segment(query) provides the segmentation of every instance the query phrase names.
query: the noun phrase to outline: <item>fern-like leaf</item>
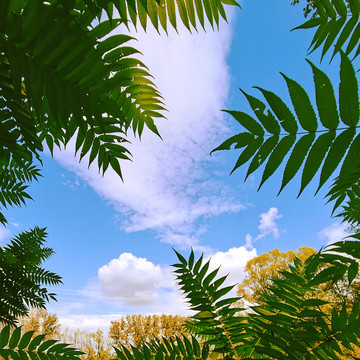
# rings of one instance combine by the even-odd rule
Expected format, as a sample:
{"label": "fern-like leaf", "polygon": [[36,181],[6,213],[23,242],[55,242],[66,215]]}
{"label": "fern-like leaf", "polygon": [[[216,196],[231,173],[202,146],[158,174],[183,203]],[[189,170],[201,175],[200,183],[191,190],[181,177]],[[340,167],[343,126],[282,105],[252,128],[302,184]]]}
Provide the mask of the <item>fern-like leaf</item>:
{"label": "fern-like leaf", "polygon": [[46,270],[41,267],[42,262],[47,259],[53,254],[53,250],[43,245],[47,236],[46,230],[37,227],[27,232],[23,232],[10,241],[8,245],[0,248],[0,322],[12,325],[16,324],[16,319],[27,314],[28,307],[36,307],[45,308],[45,303],[54,298],[54,294],[50,293],[43,285],[48,285],[55,286],[61,283],[61,278],[54,273]]}
{"label": "fern-like leaf", "polygon": [[0,356],[4,359],[11,359],[16,360],[20,359],[29,360],[35,359],[60,360],[60,359],[67,360],[79,360],[84,353],[76,349],[71,347],[67,344],[63,344],[53,339],[46,339],[45,335],[33,336],[33,330],[22,334],[21,327],[17,327],[11,330],[9,325],[4,327],[0,333]]}
{"label": "fern-like leaf", "polygon": [[353,54],[355,59],[360,53],[360,28],[359,15],[360,5],[358,0],[323,0],[314,2],[315,16],[293,30],[299,29],[317,28],[308,51],[312,52],[322,47],[321,59],[332,47],[333,49],[331,60],[339,51],[343,51],[348,55]]}
{"label": "fern-like leaf", "polygon": [[[336,100],[333,87],[327,75],[310,62],[313,73],[315,86],[317,115],[306,92],[298,83],[284,75],[290,95],[294,114],[278,96],[266,90],[259,88],[266,100],[268,107],[259,99],[244,93],[251,107],[254,111],[256,118],[237,111],[228,111],[247,131],[231,137],[212,151],[227,150],[233,146],[237,149],[243,149],[235,165],[234,170],[251,160],[247,173],[246,178],[261,166],[265,165],[260,186],[274,173],[289,155],[285,168],[279,194],[295,176],[303,166],[299,196],[320,169],[320,178],[317,192],[333,174],[338,167],[343,163],[339,176],[333,188],[329,193],[330,200],[335,200],[335,208],[339,206],[349,193],[351,188],[359,182],[359,172],[353,172],[359,166],[360,150],[360,140],[356,133],[359,117],[359,104],[357,80],[354,69],[346,54],[341,53],[339,97],[339,106]],[[279,136],[279,128],[283,128],[284,133]],[[320,122],[323,127],[319,129]]]}

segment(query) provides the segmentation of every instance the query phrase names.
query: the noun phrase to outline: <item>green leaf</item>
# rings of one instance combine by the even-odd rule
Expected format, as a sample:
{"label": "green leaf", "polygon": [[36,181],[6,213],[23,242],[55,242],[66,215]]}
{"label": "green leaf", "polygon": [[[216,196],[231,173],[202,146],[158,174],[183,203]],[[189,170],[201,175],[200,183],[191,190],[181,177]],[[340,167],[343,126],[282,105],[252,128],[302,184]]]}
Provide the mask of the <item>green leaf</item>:
{"label": "green leaf", "polygon": [[331,4],[330,0],[321,0],[321,5],[324,7],[327,14],[329,16],[334,19],[336,18],[336,12],[332,4]]}
{"label": "green leaf", "polygon": [[273,115],[269,110],[267,115],[265,112],[266,107],[264,103],[258,99],[246,93],[242,90],[240,89],[247,99],[252,109],[261,123],[264,128],[270,133],[276,135],[280,134],[280,128],[279,124],[276,120]]}
{"label": "green leaf", "polygon": [[329,178],[333,173],[339,164],[349,147],[355,134],[355,129],[349,129],[344,131],[339,135],[337,136],[332,145],[326,158],[321,172],[319,185],[316,193],[322,186]]}
{"label": "green leaf", "polygon": [[214,270],[208,275],[207,275],[203,281],[203,285],[206,289],[209,286],[210,282],[214,279],[217,274],[219,270],[220,269],[216,269]]}
{"label": "green leaf", "polygon": [[194,262],[194,253],[192,249],[191,248],[191,252],[189,257],[188,266],[190,270],[192,270]]}
{"label": "green leaf", "polygon": [[225,150],[230,150],[233,145],[236,144],[235,147],[236,149],[244,147],[248,145],[252,142],[254,141],[254,135],[253,135],[249,133],[242,133],[235,135],[226,140],[220,145],[216,148],[212,150],[210,154],[211,154],[216,151]]}
{"label": "green leaf", "polygon": [[203,258],[203,255],[201,255],[201,256],[196,262],[193,270],[194,274],[197,274],[201,266]]}
{"label": "green leaf", "polygon": [[280,194],[283,189],[299,170],[315,138],[315,133],[311,133],[301,137],[299,141],[295,145],[284,170],[282,183],[278,195]]}
{"label": "green leaf", "polygon": [[258,190],[261,188],[264,183],[276,170],[280,165],[284,159],[286,155],[290,150],[294,143],[296,139],[296,135],[288,135],[283,138],[277,145],[274,150],[271,154],[264,170],[262,178]]}
{"label": "green leaf", "polygon": [[326,154],[330,148],[334,138],[336,134],[335,131],[330,131],[326,133],[318,137],[318,138],[310,150],[305,163],[301,183],[301,187],[298,196],[299,196],[312,179],[318,170],[319,170],[320,166],[324,159]]}
{"label": "green leaf", "polygon": [[31,351],[35,350],[39,345],[45,337],[47,335],[39,335],[37,336],[32,340],[28,346],[28,350]]}
{"label": "green leaf", "polygon": [[360,5],[358,1],[356,0],[349,0],[349,3],[348,1],[350,8],[350,9],[353,15],[359,15],[360,9]]}
{"label": "green leaf", "polygon": [[343,122],[347,125],[351,127],[356,126],[359,120],[359,109],[358,86],[357,81],[354,69],[348,57],[342,52],[341,53],[340,77],[339,94],[339,101],[340,115]]}
{"label": "green leaf", "polygon": [[345,42],[349,39],[350,35],[358,21],[358,17],[351,17],[344,27],[342,31],[337,40],[336,44],[335,44],[333,53],[331,59],[332,60],[336,53],[340,51],[342,48]]}
{"label": "green leaf", "polygon": [[264,131],[262,127],[257,121],[247,114],[243,112],[237,111],[223,110],[226,112],[230,114],[244,127],[253,135],[262,136],[264,135]]}
{"label": "green leaf", "polygon": [[309,53],[313,52],[323,44],[333,28],[336,24],[336,21],[337,20],[333,19],[320,25],[318,29],[315,34],[309,49],[312,47],[312,48]]}
{"label": "green leaf", "polygon": [[341,17],[333,23],[330,29],[329,34],[326,39],[324,43],[322,52],[321,57],[321,61],[335,40],[346,21],[346,17]]}
{"label": "green leaf", "polygon": [[304,130],[311,132],[315,132],[317,129],[317,120],[316,115],[309,98],[305,90],[296,82],[285,75],[281,73],[286,81],[291,99],[300,124]]}
{"label": "green leaf", "polygon": [[188,13],[189,18],[191,23],[194,28],[196,28],[196,22],[195,9],[194,0],[186,0],[186,6]]}
{"label": "green leaf", "polygon": [[200,0],[195,0],[195,4],[197,15],[198,15],[198,19],[200,23],[203,28],[205,27],[204,24],[205,24],[204,19],[205,21],[204,17],[203,2]]}
{"label": "green leaf", "polygon": [[263,138],[260,137],[255,139],[242,151],[234,167],[231,172],[231,174],[239,167],[245,163],[250,159],[263,143]]}
{"label": "green leaf", "polygon": [[48,340],[47,340],[40,345],[38,349],[38,352],[43,352],[49,348],[57,342],[57,340],[50,339]]}
{"label": "green leaf", "polygon": [[265,162],[270,154],[278,143],[279,139],[279,135],[275,135],[270,137],[262,144],[260,148],[254,156],[249,166],[245,179],[246,182],[246,180],[250,174],[251,174]]}
{"label": "green leaf", "polygon": [[168,15],[169,20],[172,25],[176,30],[177,27],[176,18],[175,1],[173,0],[165,0],[166,2],[167,9]]}
{"label": "green leaf", "polygon": [[316,17],[307,21],[301,25],[294,28],[290,31],[301,29],[307,29],[317,27],[323,22],[323,19],[319,18],[321,17]]}
{"label": "green leaf", "polygon": [[351,53],[355,46],[359,43],[360,31],[360,23],[357,23],[357,24],[353,32],[349,41],[348,42],[345,52],[348,56]]}
{"label": "green leaf", "polygon": [[9,342],[9,347],[10,349],[14,349],[18,344],[21,336],[21,327],[17,327],[13,332]]}
{"label": "green leaf", "polygon": [[184,0],[176,0],[177,5],[180,16],[181,19],[186,28],[190,31],[190,27],[189,20],[187,12],[186,5]]}
{"label": "green leaf", "polygon": [[187,264],[187,262],[185,258],[179,253],[175,250],[173,251],[177,254],[176,255],[181,263],[186,266]]}
{"label": "green leaf", "polygon": [[349,267],[348,270],[348,279],[349,285],[351,284],[358,274],[359,272],[359,265],[357,261],[353,261]]}
{"label": "green leaf", "polygon": [[29,344],[34,332],[32,331],[28,331],[30,332],[26,332],[22,337],[18,346],[19,350],[25,349],[28,345]]}
{"label": "green leaf", "polygon": [[99,43],[97,47],[97,50],[102,54],[119,46],[131,40],[135,39],[135,38],[128,35],[122,34],[118,34],[109,37]]}
{"label": "green leaf", "polygon": [[326,74],[313,65],[309,60],[307,60],[312,68],[315,86],[316,94],[316,101],[320,119],[322,125],[328,129],[332,130],[336,129],[339,123],[339,119],[337,107],[336,100],[333,88],[331,83],[329,79]]}
{"label": "green leaf", "polygon": [[295,134],[298,129],[297,123],[294,116],[284,102],[275,94],[259,87],[254,87],[261,91],[268,103],[280,122],[281,125],[284,130],[291,134]]}
{"label": "green leaf", "polygon": [[342,17],[346,17],[347,15],[347,8],[345,2],[342,0],[332,0],[332,2],[335,7],[337,13]]}
{"label": "green leaf", "polygon": [[2,330],[0,334],[0,349],[4,348],[8,343],[9,339],[10,331],[10,326],[5,326]]}

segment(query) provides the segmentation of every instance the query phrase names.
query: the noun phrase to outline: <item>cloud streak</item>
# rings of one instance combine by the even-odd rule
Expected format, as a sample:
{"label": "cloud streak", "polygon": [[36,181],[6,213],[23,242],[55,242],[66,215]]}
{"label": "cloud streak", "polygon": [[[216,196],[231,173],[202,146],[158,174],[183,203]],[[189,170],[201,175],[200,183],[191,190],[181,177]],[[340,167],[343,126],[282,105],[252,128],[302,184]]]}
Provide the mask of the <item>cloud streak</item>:
{"label": "cloud streak", "polygon": [[161,241],[185,248],[191,246],[199,246],[201,234],[206,228],[206,219],[220,214],[237,212],[244,208],[234,197],[231,189],[225,187],[213,165],[219,165],[217,156],[209,157],[209,151],[225,138],[228,130],[220,110],[225,104],[229,86],[229,76],[226,59],[231,39],[231,28],[223,22],[219,32],[202,32],[190,34],[180,29],[181,37],[173,31],[167,36],[159,36],[153,31],[137,34],[139,42],[135,46],[141,50],[144,55],[143,61],[150,69],[161,92],[165,99],[168,110],[168,120],[160,119],[157,124],[163,140],[146,130],[141,141],[133,138],[130,147],[133,157],[133,163],[123,163],[124,185],[110,169],[102,179],[94,166],[87,170],[86,162],[79,164],[70,151],[56,152],[55,157],[61,164],[73,171],[83,179],[98,193],[112,204],[118,215],[122,230],[129,232],[148,230],[154,230]]}
{"label": "cloud streak", "polygon": [[327,244],[328,245],[335,242],[342,240],[345,237],[349,235],[346,231],[347,225],[347,223],[333,223],[333,224],[327,227],[322,230],[317,234],[319,239],[326,242]]}

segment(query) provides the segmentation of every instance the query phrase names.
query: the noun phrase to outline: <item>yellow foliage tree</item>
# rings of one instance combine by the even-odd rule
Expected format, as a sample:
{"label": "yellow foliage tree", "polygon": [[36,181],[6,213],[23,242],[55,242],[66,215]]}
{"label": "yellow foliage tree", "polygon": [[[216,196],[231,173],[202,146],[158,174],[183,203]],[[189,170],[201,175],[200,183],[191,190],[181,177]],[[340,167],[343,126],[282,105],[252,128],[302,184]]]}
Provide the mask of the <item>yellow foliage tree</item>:
{"label": "yellow foliage tree", "polygon": [[114,345],[118,347],[121,345],[127,346],[131,345],[136,346],[141,344],[156,337],[170,337],[175,335],[186,334],[186,330],[182,327],[186,319],[185,317],[161,314],[163,315],[148,315],[146,316],[137,314],[139,315],[128,315],[118,320],[111,321],[109,336],[112,340]]}
{"label": "yellow foliage tree", "polygon": [[[315,248],[301,247],[296,251],[290,250],[286,252],[282,252],[277,249],[272,250],[266,253],[260,255],[247,262],[245,269],[245,279],[238,285],[237,294],[243,298],[240,301],[240,306],[244,307],[247,303],[260,305],[264,302],[260,294],[266,294],[270,292],[267,286],[272,284],[272,279],[281,277],[280,271],[287,268],[287,266],[293,264],[295,256],[303,261],[316,252]],[[349,305],[355,301],[360,295],[360,279],[355,279],[350,289],[345,283],[339,282],[335,284],[330,283],[324,284],[312,293],[312,297],[318,299],[330,302],[331,303],[321,307],[326,312],[325,306],[331,311],[333,305],[340,304],[344,298]],[[339,357],[343,360],[358,358],[360,357],[360,346],[354,346],[354,351],[350,351],[344,347],[340,345],[344,354]]]}
{"label": "yellow foliage tree", "polygon": [[34,331],[34,335],[47,334],[48,338],[59,339],[61,331],[61,325],[58,318],[56,314],[52,314],[48,313],[45,309],[37,308],[30,308],[28,316],[19,319],[18,323],[22,328],[23,332]]}
{"label": "yellow foliage tree", "polygon": [[258,304],[262,303],[260,293],[268,292],[267,285],[271,285],[271,278],[279,276],[278,271],[286,268],[289,264],[293,263],[295,256],[303,261],[316,252],[315,249],[307,247],[301,247],[296,251],[290,250],[286,252],[282,252],[277,249],[272,250],[266,253],[260,255],[247,262],[245,269],[245,279],[238,285],[237,294],[243,298],[243,303],[246,301],[253,304]]}

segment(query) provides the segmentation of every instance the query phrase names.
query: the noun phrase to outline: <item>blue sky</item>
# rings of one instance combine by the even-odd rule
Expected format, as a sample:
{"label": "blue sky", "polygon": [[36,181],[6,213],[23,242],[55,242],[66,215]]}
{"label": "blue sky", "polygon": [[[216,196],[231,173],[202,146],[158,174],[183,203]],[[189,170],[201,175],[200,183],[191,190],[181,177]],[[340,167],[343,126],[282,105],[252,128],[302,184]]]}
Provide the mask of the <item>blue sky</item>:
{"label": "blue sky", "polygon": [[[245,167],[228,176],[239,154],[235,150],[208,155],[211,150],[240,129],[221,109],[250,111],[238,88],[257,96],[255,85],[271,90],[288,100],[286,87],[279,70],[298,81],[312,94],[313,90],[311,71],[305,59],[312,31],[289,31],[304,21],[301,6],[290,6],[290,0],[242,1],[242,9],[229,10],[230,24],[222,23],[219,30],[190,34],[184,29],[160,37],[153,31],[137,34],[139,41],[133,44],[145,54],[142,60],[150,69],[169,109],[166,120],[159,120],[157,124],[164,141],[145,131],[141,142],[134,138],[130,149],[134,155],[133,161],[123,165],[125,184],[110,171],[102,178],[95,167],[88,169],[86,163],[78,163],[69,147],[66,151],[56,152],[53,160],[48,154],[44,155],[43,179],[31,186],[30,192],[35,201],[20,209],[9,209],[9,228],[0,232],[3,242],[11,235],[35,225],[47,227],[49,235],[48,243],[57,253],[45,266],[63,277],[64,285],[56,289],[59,302],[50,304],[48,310],[58,314],[64,326],[92,329],[99,327],[106,328],[110,320],[128,313],[157,313],[186,314],[186,308],[172,280],[169,265],[176,261],[172,246],[187,255],[191,246],[198,252],[213,257],[215,266],[222,265],[222,271],[231,273],[230,282],[241,281],[246,261],[257,255],[275,248],[285,251],[303,246],[320,247],[342,235],[344,227],[330,217],[332,206],[323,206],[326,187],[314,198],[315,185],[309,187],[300,198],[296,199],[299,186],[299,178],[289,184],[280,196],[276,197],[281,181],[281,169],[257,192],[261,172],[257,172],[244,183]],[[326,58],[320,68],[330,71],[331,79],[337,81],[337,62],[328,67]],[[315,53],[308,58],[319,65],[319,54]]]}

